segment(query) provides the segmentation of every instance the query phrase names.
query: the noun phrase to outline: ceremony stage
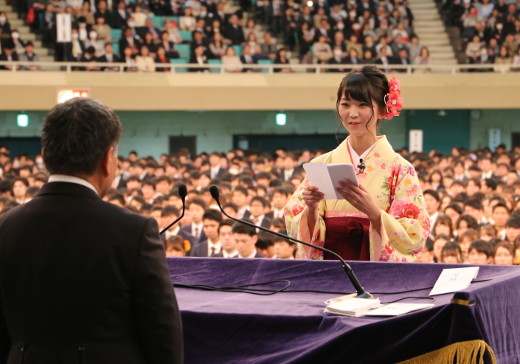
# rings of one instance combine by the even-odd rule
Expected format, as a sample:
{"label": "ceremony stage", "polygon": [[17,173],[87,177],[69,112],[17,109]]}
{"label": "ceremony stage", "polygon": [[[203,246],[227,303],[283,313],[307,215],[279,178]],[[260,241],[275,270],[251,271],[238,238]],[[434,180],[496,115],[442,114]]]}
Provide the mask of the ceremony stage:
{"label": "ceremony stage", "polygon": [[[355,291],[339,261],[315,261],[259,259],[187,258],[168,258],[168,265],[174,285],[202,285],[218,287],[241,286],[280,280],[290,281],[290,286],[283,292],[267,295],[200,290],[176,286],[175,290],[183,318],[186,363],[396,363],[444,348],[451,344],[477,340],[487,343],[495,353],[498,363],[520,363],[520,266],[480,266],[479,274],[469,288],[459,292],[435,296],[434,307],[396,317],[350,317],[323,313],[325,300]],[[469,265],[362,262],[349,262],[365,289],[385,303],[406,297],[414,297],[401,302],[432,303],[426,297],[443,269]],[[283,288],[288,282],[279,282],[250,288],[269,290]]]}

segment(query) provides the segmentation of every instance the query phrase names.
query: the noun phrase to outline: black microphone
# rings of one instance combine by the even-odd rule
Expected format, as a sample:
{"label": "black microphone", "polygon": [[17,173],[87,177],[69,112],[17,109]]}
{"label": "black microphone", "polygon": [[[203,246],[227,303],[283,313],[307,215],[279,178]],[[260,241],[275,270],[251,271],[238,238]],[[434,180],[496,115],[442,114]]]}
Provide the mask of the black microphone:
{"label": "black microphone", "polygon": [[359,171],[359,173],[363,173],[365,169],[365,164],[363,160],[363,159],[360,158],[359,162],[359,166],[358,164],[357,167]]}
{"label": "black microphone", "polygon": [[180,185],[179,186],[179,196],[181,197],[182,201],[182,211],[181,215],[170,224],[166,227],[160,232],[161,235],[171,227],[175,224],[182,219],[185,213],[185,199],[187,194],[187,190],[186,185],[182,184]]}
{"label": "black microphone", "polygon": [[216,202],[221,212],[227,217],[232,220],[258,229],[301,244],[329,253],[338,258],[341,262],[346,273],[357,292],[357,298],[374,298],[370,293],[366,292],[364,288],[361,285],[350,265],[344,261],[344,259],[336,253],[330,250],[313,244],[307,243],[297,239],[291,237],[268,229],[251,223],[250,222],[234,218],[227,214],[223,209],[220,203],[219,198],[219,189],[215,186],[211,186],[210,191],[211,195]]}

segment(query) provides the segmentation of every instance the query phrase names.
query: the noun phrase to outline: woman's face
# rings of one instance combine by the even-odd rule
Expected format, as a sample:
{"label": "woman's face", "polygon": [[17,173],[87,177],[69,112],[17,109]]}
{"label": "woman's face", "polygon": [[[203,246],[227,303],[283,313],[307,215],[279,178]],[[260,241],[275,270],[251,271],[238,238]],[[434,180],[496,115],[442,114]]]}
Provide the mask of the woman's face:
{"label": "woman's face", "polygon": [[434,248],[433,252],[435,257],[436,257],[437,261],[440,261],[441,259],[441,255],[442,249],[447,242],[446,240],[442,239],[437,239],[434,243]]}
{"label": "woman's face", "polygon": [[513,265],[513,256],[507,248],[501,246],[496,249],[494,260],[495,260],[495,264],[500,265]]}
{"label": "woman's face", "polygon": [[447,255],[442,257],[442,263],[451,264],[453,264],[462,263],[462,259],[454,255]]}
{"label": "woman's face", "polygon": [[434,235],[445,235],[449,236],[451,235],[449,226],[445,224],[438,224],[435,229]]}
{"label": "woman's face", "polygon": [[431,178],[432,182],[434,182],[439,183],[442,177],[440,174],[441,173],[434,172],[436,173],[432,173]]}
{"label": "woman's face", "polygon": [[361,137],[369,134],[375,136],[376,134],[377,119],[381,117],[379,107],[375,104],[369,104],[362,101],[347,99],[344,95],[341,99],[338,108],[338,113],[341,119],[343,125],[352,137]]}

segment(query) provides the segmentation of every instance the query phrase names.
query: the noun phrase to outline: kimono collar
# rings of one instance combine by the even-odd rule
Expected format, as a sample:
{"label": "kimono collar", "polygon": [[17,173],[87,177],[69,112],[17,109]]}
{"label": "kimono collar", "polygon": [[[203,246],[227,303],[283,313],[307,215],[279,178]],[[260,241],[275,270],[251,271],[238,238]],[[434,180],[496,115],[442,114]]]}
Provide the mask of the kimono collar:
{"label": "kimono collar", "polygon": [[[375,144],[370,151],[365,157],[369,157],[375,153],[379,153],[378,154],[377,158],[380,158],[384,160],[393,161],[395,158],[395,153],[393,149],[387,140],[386,135],[381,135]],[[357,164],[360,160],[352,160],[349,152],[349,148],[348,143],[346,138],[336,149],[332,151],[331,159],[335,161],[339,161],[347,159],[347,163],[350,161],[351,164]]]}

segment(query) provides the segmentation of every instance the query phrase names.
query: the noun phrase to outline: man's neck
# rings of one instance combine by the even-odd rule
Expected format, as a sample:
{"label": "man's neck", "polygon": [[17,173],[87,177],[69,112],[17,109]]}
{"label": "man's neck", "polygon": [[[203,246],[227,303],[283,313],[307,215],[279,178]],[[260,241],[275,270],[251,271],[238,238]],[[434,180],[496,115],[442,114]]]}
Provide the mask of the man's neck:
{"label": "man's neck", "polygon": [[249,251],[244,253],[243,255],[240,253],[239,253],[241,257],[248,257],[252,255],[253,255],[254,251],[254,247],[253,249]]}

